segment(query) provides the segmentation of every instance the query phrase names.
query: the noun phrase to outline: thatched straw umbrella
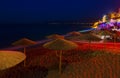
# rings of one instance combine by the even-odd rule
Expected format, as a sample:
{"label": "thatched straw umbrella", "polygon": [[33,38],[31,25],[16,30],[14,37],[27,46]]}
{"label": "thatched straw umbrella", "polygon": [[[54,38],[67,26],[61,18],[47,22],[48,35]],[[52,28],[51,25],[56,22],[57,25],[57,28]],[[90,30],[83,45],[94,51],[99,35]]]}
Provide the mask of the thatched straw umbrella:
{"label": "thatched straw umbrella", "polygon": [[62,40],[64,37],[64,36],[56,34],[51,34],[53,35],[46,36],[46,38],[51,39],[61,38]]}
{"label": "thatched straw umbrella", "polygon": [[90,42],[93,41],[100,41],[102,39],[96,35],[91,33],[87,33],[86,35],[85,33],[83,38],[86,40],[89,40]]}
{"label": "thatched straw umbrella", "polygon": [[69,32],[67,37],[64,39],[71,40],[82,40],[83,33],[82,35],[80,32],[74,31],[73,32]]}
{"label": "thatched straw umbrella", "polygon": [[25,54],[22,53],[17,51],[0,51],[0,70],[3,70],[14,66],[18,64],[23,61],[26,57]]}
{"label": "thatched straw umbrella", "polygon": [[119,32],[117,31],[112,31],[111,34],[113,35],[111,35],[113,39],[114,47],[116,46],[116,43],[119,37]]}
{"label": "thatched straw umbrella", "polygon": [[59,73],[61,76],[61,72],[62,58],[62,50],[69,50],[74,49],[78,47],[78,45],[70,41],[63,39],[57,39],[52,41],[51,41],[43,45],[43,47],[54,50],[59,50],[60,52],[59,59],[60,57],[59,66]]}
{"label": "thatched straw umbrella", "polygon": [[106,44],[105,44],[107,41],[106,37],[107,35],[112,36],[113,35],[110,31],[103,29],[105,30],[101,30],[99,34],[100,35],[104,35],[104,48],[106,48]]}
{"label": "thatched straw umbrella", "polygon": [[107,35],[112,36],[112,33],[110,31],[106,30],[101,30],[99,34],[100,35],[104,35],[104,43],[106,41],[106,37]]}
{"label": "thatched straw umbrella", "polygon": [[81,35],[81,33],[77,31],[73,31],[68,33],[70,35],[75,35],[76,36]]}
{"label": "thatched straw umbrella", "polygon": [[[36,42],[28,39],[27,38],[23,38],[19,40],[14,42],[13,44],[12,42],[12,45],[17,46],[24,46],[24,54],[26,54],[26,46],[28,46],[36,44]],[[24,67],[26,64],[25,59],[24,61]]]}
{"label": "thatched straw umbrella", "polygon": [[100,41],[101,39],[95,35],[91,33],[87,33],[86,35],[85,33],[83,39],[86,40],[90,41],[89,42],[89,47],[90,49],[90,45],[92,41]]}

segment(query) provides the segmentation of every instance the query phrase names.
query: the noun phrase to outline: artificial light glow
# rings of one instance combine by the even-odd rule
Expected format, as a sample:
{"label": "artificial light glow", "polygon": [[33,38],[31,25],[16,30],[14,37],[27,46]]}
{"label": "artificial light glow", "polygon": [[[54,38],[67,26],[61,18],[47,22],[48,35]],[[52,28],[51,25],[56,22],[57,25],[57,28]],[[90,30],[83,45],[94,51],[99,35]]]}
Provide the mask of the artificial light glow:
{"label": "artificial light glow", "polygon": [[95,22],[93,26],[91,27],[93,28],[97,28],[99,23],[100,22]]}
{"label": "artificial light glow", "polygon": [[98,22],[96,22],[95,21],[94,26],[96,26],[100,23]]}
{"label": "artificial light glow", "polygon": [[97,28],[97,26],[92,26],[92,28]]}
{"label": "artificial light glow", "polygon": [[102,22],[106,22],[107,19],[107,15],[104,15],[102,19]]}
{"label": "artificial light glow", "polygon": [[120,32],[120,8],[118,12],[113,12],[107,15],[104,15],[102,18],[102,20],[98,20],[100,21],[94,23],[92,27],[93,28],[97,28],[98,30],[105,29],[116,31],[118,31],[119,30]]}
{"label": "artificial light glow", "polygon": [[117,23],[120,23],[120,19],[117,19]]}
{"label": "artificial light glow", "polygon": [[111,19],[116,18],[116,13],[114,12],[110,14],[110,17]]}
{"label": "artificial light glow", "polygon": [[114,19],[110,19],[111,24],[112,23],[116,23],[117,21]]}

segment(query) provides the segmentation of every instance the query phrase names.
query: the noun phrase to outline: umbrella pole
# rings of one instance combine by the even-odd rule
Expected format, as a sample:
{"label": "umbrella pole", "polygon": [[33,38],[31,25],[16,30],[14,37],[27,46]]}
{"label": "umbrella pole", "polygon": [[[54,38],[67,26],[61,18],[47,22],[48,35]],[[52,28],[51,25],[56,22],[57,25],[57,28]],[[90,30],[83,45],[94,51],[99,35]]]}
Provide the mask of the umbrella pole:
{"label": "umbrella pole", "polygon": [[104,47],[103,47],[105,51],[106,47],[106,34],[104,37]]}
{"label": "umbrella pole", "polygon": [[60,54],[59,61],[60,59],[59,63],[60,61],[59,66],[59,72],[60,78],[61,78],[61,72],[62,68],[61,70],[62,62],[62,51],[61,49]]}
{"label": "umbrella pole", "polygon": [[54,52],[56,52],[56,56],[59,57],[59,53],[58,55],[57,51]]}
{"label": "umbrella pole", "polygon": [[113,41],[114,45],[114,49],[115,48],[116,38],[116,36],[114,36],[114,43]]}
{"label": "umbrella pole", "polygon": [[89,45],[88,43],[89,49],[90,51],[91,47],[91,40],[89,40]]}
{"label": "umbrella pole", "polygon": [[[26,56],[26,48],[24,46],[24,53]],[[26,60],[24,60],[24,68],[26,65]]]}

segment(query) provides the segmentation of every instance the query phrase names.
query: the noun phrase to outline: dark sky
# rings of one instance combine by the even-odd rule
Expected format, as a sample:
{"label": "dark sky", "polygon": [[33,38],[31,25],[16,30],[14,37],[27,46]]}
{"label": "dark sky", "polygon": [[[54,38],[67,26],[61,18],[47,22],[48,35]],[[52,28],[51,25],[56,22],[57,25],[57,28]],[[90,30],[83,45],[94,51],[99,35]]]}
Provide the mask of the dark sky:
{"label": "dark sky", "polygon": [[[55,21],[78,20],[78,21],[83,18],[96,18],[101,17],[105,14],[115,10],[120,7],[119,5],[120,1],[118,0],[1,0],[0,3],[0,37],[1,35],[0,42],[0,47],[5,45],[9,45],[14,41],[21,38],[26,37],[35,40],[43,39],[44,37],[45,36],[54,33],[59,33],[63,34],[67,32],[78,30],[85,29],[85,27],[77,26],[62,25],[42,25],[41,22]],[[40,26],[39,24],[40,22]]]}
{"label": "dark sky", "polygon": [[26,23],[39,22],[55,20],[77,20],[83,18],[91,18],[102,17],[102,15],[103,15],[114,10],[120,6],[118,6],[120,2],[119,0],[2,0],[0,3],[0,22],[3,23]]}

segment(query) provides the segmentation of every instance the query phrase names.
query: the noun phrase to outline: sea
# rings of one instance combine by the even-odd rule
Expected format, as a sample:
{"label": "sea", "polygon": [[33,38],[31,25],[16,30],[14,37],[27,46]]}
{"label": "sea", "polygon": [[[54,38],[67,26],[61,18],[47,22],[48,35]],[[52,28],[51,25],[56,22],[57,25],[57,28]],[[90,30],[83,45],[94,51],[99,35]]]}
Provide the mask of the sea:
{"label": "sea", "polygon": [[11,45],[13,42],[18,40],[22,38],[27,38],[35,41],[39,41],[47,38],[45,37],[52,34],[58,34],[63,35],[68,33],[69,32],[74,31],[78,31],[85,30],[90,28],[89,24],[72,23],[71,23],[42,23],[38,24],[0,24],[0,48],[3,48],[11,46]]}

